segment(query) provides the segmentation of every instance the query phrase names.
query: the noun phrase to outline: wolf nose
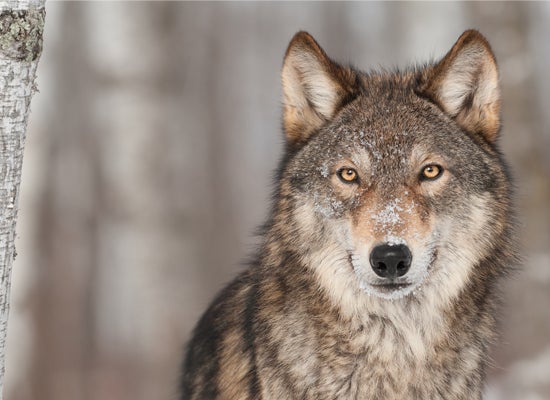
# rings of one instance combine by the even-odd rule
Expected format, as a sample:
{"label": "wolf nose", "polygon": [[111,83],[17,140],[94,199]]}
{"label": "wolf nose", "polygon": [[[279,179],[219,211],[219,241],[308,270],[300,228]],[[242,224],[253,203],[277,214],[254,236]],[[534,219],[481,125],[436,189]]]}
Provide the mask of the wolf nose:
{"label": "wolf nose", "polygon": [[410,267],[412,259],[412,255],[408,247],[402,244],[396,245],[383,244],[375,247],[372,251],[370,257],[370,263],[374,272],[379,276],[384,278],[393,279],[400,277],[406,274]]}

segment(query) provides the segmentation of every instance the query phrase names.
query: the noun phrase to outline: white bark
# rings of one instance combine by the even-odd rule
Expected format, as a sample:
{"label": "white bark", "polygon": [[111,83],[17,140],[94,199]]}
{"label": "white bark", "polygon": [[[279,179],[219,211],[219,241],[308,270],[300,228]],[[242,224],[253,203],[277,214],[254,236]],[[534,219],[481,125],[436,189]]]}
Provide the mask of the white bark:
{"label": "white bark", "polygon": [[45,15],[44,0],[26,0],[20,1],[8,0],[0,2],[0,278],[0,400],[2,396],[9,301],[11,268],[15,254],[15,231],[25,136],[31,98],[36,89],[35,82],[36,70],[42,47],[42,35]]}

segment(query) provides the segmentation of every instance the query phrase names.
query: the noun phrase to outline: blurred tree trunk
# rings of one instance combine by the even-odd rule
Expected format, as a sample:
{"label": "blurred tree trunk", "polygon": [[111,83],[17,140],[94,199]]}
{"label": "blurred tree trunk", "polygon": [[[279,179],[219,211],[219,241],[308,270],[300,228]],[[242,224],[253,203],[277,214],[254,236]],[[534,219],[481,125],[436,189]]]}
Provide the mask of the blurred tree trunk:
{"label": "blurred tree trunk", "polygon": [[36,69],[42,48],[42,35],[45,15],[44,0],[12,1],[0,1],[0,272],[1,276],[0,289],[0,400],[2,396],[7,326],[9,307],[10,279],[12,263],[15,256],[15,231],[24,144],[30,102],[35,90]]}

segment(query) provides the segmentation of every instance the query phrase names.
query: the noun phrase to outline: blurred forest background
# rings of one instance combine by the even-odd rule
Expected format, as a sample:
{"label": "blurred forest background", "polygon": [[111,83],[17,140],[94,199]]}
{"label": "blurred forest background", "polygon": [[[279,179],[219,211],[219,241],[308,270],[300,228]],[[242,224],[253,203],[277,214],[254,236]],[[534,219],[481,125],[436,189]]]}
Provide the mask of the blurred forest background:
{"label": "blurred forest background", "polygon": [[519,238],[525,246],[525,267],[506,287],[502,340],[494,351],[487,399],[522,400],[550,399],[550,7],[550,3],[449,2],[439,3],[82,3],[48,2],[44,50],[38,73],[39,94],[34,97],[25,155],[17,247],[19,255],[14,265],[5,396],[11,400],[175,400],[181,356],[192,327],[215,293],[242,268],[241,262],[254,249],[254,231],[267,214],[273,172],[282,150],[280,69],[285,48],[296,30],[309,30],[333,58],[365,68],[401,65],[443,56],[465,28],[478,28],[490,41],[499,61],[503,91],[504,130],[501,144],[516,177],[521,224]]}

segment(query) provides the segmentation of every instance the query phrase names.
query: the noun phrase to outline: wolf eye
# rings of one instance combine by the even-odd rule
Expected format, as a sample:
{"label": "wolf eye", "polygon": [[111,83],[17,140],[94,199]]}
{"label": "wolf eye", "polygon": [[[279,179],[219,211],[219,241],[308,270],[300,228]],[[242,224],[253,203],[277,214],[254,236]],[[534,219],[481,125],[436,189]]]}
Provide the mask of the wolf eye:
{"label": "wolf eye", "polygon": [[436,164],[432,164],[425,166],[422,170],[420,177],[420,179],[425,181],[428,180],[434,180],[440,177],[443,171],[442,167]]}
{"label": "wolf eye", "polygon": [[345,167],[340,169],[337,172],[338,177],[345,183],[352,183],[357,182],[358,178],[358,174],[356,170],[352,168],[349,168]]}

